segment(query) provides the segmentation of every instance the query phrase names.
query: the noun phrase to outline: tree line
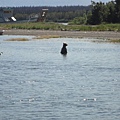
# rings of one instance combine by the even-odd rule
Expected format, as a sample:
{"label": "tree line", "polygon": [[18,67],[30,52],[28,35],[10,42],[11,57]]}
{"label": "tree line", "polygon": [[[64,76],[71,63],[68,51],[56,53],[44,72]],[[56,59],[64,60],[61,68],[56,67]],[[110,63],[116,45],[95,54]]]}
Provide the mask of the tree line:
{"label": "tree line", "polygon": [[104,23],[120,23],[120,0],[114,0],[116,1],[112,1],[107,3],[106,4],[102,2],[97,2],[96,4],[93,0],[92,3],[92,8],[91,12],[87,13],[87,19],[86,23],[88,24],[92,24],[94,25]]}
{"label": "tree line", "polygon": [[76,17],[82,16],[85,12],[90,10],[91,8],[91,6],[58,6],[54,7],[46,6],[32,6],[26,7],[28,6],[23,6],[21,7],[13,7],[14,11],[14,15],[15,17],[18,21],[21,20],[29,19],[29,16],[32,16],[39,15],[43,8],[44,9],[48,9],[47,18],[46,16],[46,21],[51,22],[69,22],[69,21],[74,19]]}
{"label": "tree line", "polygon": [[105,23],[120,23],[120,0],[116,0],[106,3],[100,2],[96,2],[92,1],[90,6],[58,6],[54,7],[48,6],[32,6],[26,7],[28,6],[17,7],[13,7],[14,11],[14,15],[17,20],[28,20],[30,16],[32,16],[39,15],[43,8],[44,9],[48,9],[48,13],[46,19],[47,22],[69,22],[69,24],[86,24],[95,25]]}

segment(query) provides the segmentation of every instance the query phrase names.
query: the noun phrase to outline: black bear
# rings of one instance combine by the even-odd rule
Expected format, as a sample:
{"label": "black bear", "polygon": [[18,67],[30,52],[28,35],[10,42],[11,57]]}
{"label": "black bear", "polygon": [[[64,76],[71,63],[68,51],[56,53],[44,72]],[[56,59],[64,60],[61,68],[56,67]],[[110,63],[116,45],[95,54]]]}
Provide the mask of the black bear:
{"label": "black bear", "polygon": [[61,54],[66,55],[67,53],[67,47],[66,49],[67,43],[63,43],[63,46],[61,50]]}

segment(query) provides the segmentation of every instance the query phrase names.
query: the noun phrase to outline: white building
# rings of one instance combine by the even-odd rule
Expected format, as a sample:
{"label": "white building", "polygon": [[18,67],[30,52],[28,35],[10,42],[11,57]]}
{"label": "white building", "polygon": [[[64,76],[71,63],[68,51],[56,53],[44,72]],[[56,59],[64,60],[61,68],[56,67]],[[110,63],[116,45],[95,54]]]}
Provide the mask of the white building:
{"label": "white building", "polygon": [[1,8],[0,11],[0,22],[12,22],[17,20],[13,17],[13,9],[11,8]]}

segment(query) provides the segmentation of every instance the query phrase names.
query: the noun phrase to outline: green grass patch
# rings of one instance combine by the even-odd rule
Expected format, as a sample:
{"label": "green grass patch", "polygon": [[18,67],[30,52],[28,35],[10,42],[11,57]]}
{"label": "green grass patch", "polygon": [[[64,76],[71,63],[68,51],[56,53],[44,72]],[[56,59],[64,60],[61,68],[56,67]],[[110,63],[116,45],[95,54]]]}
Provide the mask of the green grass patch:
{"label": "green grass patch", "polygon": [[7,29],[28,29],[43,30],[57,30],[72,31],[115,31],[120,32],[120,24],[109,24],[93,25],[65,25],[49,22],[31,22],[27,23],[27,22],[25,23],[15,23],[9,24],[11,23],[4,24],[0,24],[0,28]]}
{"label": "green grass patch", "polygon": [[120,43],[120,39],[113,39],[108,41],[111,41],[109,42],[116,43]]}
{"label": "green grass patch", "polygon": [[54,35],[44,35],[40,36],[37,36],[32,39],[45,39],[56,38],[60,38],[62,36]]}
{"label": "green grass patch", "polygon": [[29,41],[29,39],[25,38],[13,38],[6,40],[7,41]]}

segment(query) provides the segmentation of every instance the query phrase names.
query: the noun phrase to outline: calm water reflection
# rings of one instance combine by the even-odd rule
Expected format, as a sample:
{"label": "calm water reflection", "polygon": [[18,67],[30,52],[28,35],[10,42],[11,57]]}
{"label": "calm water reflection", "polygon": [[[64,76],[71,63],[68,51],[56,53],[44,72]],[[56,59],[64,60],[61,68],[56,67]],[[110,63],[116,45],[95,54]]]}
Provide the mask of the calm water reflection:
{"label": "calm water reflection", "polygon": [[[45,40],[34,40],[33,42],[31,37],[28,38],[32,40],[31,41],[21,42],[15,42],[5,41],[6,39],[17,36],[0,36],[0,52],[4,53],[0,56],[0,116],[1,120],[119,120],[120,118],[120,53],[120,45],[118,44],[101,43],[85,42],[78,39],[64,38],[60,38]],[[68,42],[68,53],[66,57],[65,57],[60,54],[60,50],[63,42]]]}

